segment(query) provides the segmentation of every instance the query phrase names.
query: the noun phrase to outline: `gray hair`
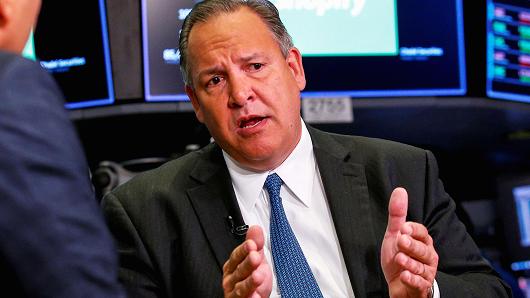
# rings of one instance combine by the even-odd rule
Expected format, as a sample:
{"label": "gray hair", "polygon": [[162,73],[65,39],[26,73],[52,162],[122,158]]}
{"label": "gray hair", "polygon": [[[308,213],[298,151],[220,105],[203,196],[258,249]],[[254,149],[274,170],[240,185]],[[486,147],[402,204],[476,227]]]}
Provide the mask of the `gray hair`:
{"label": "gray hair", "polygon": [[186,85],[193,87],[188,59],[188,41],[190,32],[195,24],[207,22],[212,17],[217,16],[223,13],[233,13],[243,7],[247,7],[257,14],[265,23],[273,34],[279,45],[282,53],[286,58],[293,45],[292,40],[280,18],[277,8],[270,2],[266,0],[206,0],[196,4],[185,19],[181,31],[179,40],[180,62],[180,68],[184,82]]}

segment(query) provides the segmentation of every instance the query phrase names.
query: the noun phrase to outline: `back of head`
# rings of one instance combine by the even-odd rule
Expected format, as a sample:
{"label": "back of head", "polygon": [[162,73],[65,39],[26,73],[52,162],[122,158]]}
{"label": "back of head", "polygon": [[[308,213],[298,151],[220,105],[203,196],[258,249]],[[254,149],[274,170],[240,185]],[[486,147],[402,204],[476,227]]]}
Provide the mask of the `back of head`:
{"label": "back of head", "polygon": [[31,31],[36,22],[41,3],[41,0],[0,0],[0,50],[17,53],[21,53],[25,45]]}
{"label": "back of head", "polygon": [[188,57],[188,44],[189,36],[195,24],[199,23],[203,23],[220,14],[227,14],[235,12],[242,8],[248,8],[257,14],[265,23],[277,41],[284,56],[287,57],[288,52],[293,46],[292,39],[281,21],[277,8],[270,2],[266,0],[206,0],[195,4],[195,5],[184,21],[180,35],[179,44],[180,56],[180,67],[184,81],[188,86],[192,86]]}

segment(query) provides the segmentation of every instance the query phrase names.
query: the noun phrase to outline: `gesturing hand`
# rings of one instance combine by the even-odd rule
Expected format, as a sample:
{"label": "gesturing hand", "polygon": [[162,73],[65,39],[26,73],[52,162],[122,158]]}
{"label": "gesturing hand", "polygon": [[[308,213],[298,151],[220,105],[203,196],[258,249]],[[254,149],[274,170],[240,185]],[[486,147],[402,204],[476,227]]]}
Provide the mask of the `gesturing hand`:
{"label": "gesturing hand", "polygon": [[272,273],[263,252],[264,238],[262,229],[258,226],[251,226],[247,232],[246,241],[233,250],[228,261],[223,265],[223,288],[225,297],[249,297],[254,298],[265,297],[269,297],[272,289]]}
{"label": "gesturing hand", "polygon": [[405,222],[407,213],[408,201],[408,195],[404,188],[396,188],[391,195],[388,209],[389,211],[388,223],[381,249],[381,264],[389,289],[390,297],[429,297],[432,285],[437,271],[438,261],[438,256],[434,248],[432,239],[425,226],[412,222]]}

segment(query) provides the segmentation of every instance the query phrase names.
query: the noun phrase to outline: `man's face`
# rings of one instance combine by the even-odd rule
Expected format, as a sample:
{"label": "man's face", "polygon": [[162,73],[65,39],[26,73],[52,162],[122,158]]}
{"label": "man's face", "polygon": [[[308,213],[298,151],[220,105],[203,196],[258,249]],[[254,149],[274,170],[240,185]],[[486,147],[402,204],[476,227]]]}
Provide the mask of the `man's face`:
{"label": "man's face", "polygon": [[0,48],[12,52],[21,53],[27,41],[32,28],[35,26],[41,3],[41,0],[0,0]]}
{"label": "man's face", "polygon": [[231,157],[247,168],[260,171],[273,169],[281,164],[297,145],[301,134],[300,105],[300,92],[305,86],[305,78],[299,51],[295,48],[291,49],[287,57],[283,57],[278,43],[266,25],[257,14],[246,8],[242,8],[233,13],[216,16],[204,23],[197,23],[191,31],[188,45],[189,59],[193,88],[187,85],[186,90],[192,102],[198,119],[205,124],[216,141]]}

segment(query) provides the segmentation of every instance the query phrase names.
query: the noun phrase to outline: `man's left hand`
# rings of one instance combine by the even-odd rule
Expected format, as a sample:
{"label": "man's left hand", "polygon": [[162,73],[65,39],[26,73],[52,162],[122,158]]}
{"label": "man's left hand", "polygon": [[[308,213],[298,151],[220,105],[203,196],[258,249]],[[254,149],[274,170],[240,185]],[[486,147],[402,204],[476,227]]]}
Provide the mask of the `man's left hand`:
{"label": "man's left hand", "polygon": [[389,287],[389,293],[391,298],[412,297],[430,297],[431,290],[437,270],[438,262],[438,256],[434,248],[432,239],[428,232],[427,228],[421,224],[413,222],[406,222],[408,202],[408,195],[404,188],[397,188],[392,192],[389,204],[389,214],[388,223],[381,249],[381,265],[387,282]]}

